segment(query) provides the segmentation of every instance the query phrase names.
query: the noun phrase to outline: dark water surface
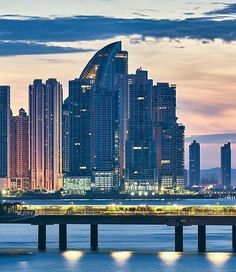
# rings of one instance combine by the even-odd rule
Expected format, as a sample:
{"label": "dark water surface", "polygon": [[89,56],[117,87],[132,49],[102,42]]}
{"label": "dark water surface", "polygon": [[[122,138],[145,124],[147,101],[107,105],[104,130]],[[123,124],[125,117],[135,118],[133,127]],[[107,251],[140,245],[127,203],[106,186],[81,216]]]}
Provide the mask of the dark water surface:
{"label": "dark water surface", "polygon": [[[124,272],[159,271],[180,272],[184,271],[197,272],[201,271],[212,272],[218,272],[223,271],[227,272],[236,271],[236,254],[231,252],[231,226],[207,226],[207,251],[204,255],[197,252],[197,226],[184,227],[184,248],[185,252],[182,254],[174,252],[174,227],[161,226],[107,225],[99,225],[99,250],[96,252],[91,251],[89,247],[89,225],[68,225],[68,250],[64,252],[58,251],[58,226],[47,226],[47,251],[44,253],[37,251],[37,226],[23,225],[0,225],[0,272],[11,271],[28,272],[49,271],[47,272],[70,271],[78,271],[85,272],[96,271],[107,272],[120,271]],[[218,200],[214,199],[210,200],[148,201],[131,200],[122,201],[123,204],[137,205],[141,204],[156,205],[170,205],[174,204],[185,205],[236,205],[236,200],[230,200],[226,199]],[[35,200],[25,201],[26,204],[71,204],[71,201],[75,204],[105,204],[120,203],[120,201],[98,200],[46,200],[41,201]]]}

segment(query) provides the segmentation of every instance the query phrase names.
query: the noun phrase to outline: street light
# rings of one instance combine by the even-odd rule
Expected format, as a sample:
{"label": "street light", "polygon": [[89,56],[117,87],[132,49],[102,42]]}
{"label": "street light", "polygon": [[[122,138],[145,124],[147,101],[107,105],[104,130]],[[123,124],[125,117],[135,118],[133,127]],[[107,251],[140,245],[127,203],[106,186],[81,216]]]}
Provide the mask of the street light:
{"label": "street light", "polygon": [[1,193],[3,197],[7,195],[7,193],[8,193],[6,189],[3,189],[1,192]]}

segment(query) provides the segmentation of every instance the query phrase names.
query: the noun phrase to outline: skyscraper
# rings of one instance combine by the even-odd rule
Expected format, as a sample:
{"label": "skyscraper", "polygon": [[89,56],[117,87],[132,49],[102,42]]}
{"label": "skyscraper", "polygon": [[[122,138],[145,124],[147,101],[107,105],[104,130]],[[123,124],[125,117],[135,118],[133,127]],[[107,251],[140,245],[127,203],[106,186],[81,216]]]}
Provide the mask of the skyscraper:
{"label": "skyscraper", "polygon": [[194,140],[189,146],[189,185],[191,186],[198,185],[196,186],[200,185],[200,144],[198,143]]}
{"label": "skyscraper", "polygon": [[158,179],[156,157],[156,142],[153,137],[152,124],[152,80],[148,79],[148,72],[141,69],[137,69],[136,74],[129,77],[131,81],[129,87],[129,98],[130,104],[129,109],[128,132],[128,138],[126,142],[126,174],[125,178],[126,182],[126,190],[131,191],[142,191],[158,189]]}
{"label": "skyscraper", "polygon": [[97,189],[102,190],[110,190],[116,188],[119,184],[123,176],[125,153],[125,145],[127,125],[128,81],[127,83],[128,65],[128,53],[121,50],[121,42],[116,42],[106,46],[97,52],[85,67],[79,78],[69,82],[69,107],[71,124],[70,137],[70,175],[83,176],[89,175],[93,177]]}
{"label": "skyscraper", "polygon": [[80,79],[76,79],[69,82],[69,98],[68,96],[69,110],[70,125],[69,134],[69,174],[70,176],[87,177],[92,177],[93,161],[93,141],[92,137],[93,127],[93,93],[92,86],[88,84],[83,84]]}
{"label": "skyscraper", "polygon": [[26,113],[24,109],[20,108],[18,116],[12,116],[11,118],[10,141],[11,145],[10,150],[11,150],[10,159],[11,164],[10,171],[10,188],[16,190],[25,190],[30,189],[29,168],[29,118]]}
{"label": "skyscraper", "polygon": [[222,184],[225,188],[229,188],[231,185],[231,148],[230,143],[226,143],[228,144],[224,144],[221,148],[221,178]]}
{"label": "skyscraper", "polygon": [[158,168],[161,186],[163,189],[167,189],[184,188],[184,135],[185,127],[181,124],[177,123],[176,110],[176,85],[169,85],[169,83],[157,83],[157,85],[153,87],[152,108],[153,110],[153,130],[155,138],[157,142],[157,168]]}
{"label": "skyscraper", "polygon": [[41,80],[35,80],[32,85],[29,86],[29,94],[30,138],[30,161],[31,183],[32,189],[46,189],[50,191],[55,191],[62,188],[62,85],[55,79],[48,79],[44,85]]}
{"label": "skyscraper", "polygon": [[0,86],[0,188],[3,188],[9,186],[10,164],[9,166],[10,156],[10,86]]}

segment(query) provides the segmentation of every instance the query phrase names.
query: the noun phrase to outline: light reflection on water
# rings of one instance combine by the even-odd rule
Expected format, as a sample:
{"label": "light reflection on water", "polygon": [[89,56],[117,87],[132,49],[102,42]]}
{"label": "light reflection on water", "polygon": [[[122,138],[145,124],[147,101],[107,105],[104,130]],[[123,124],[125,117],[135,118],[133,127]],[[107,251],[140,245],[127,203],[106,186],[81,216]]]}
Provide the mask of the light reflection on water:
{"label": "light reflection on water", "polygon": [[182,254],[178,252],[160,252],[158,255],[159,257],[163,262],[164,263],[167,265],[174,265],[177,260],[182,256]]}
{"label": "light reflection on water", "polygon": [[44,270],[49,270],[46,272],[57,272],[61,271],[66,272],[76,271],[87,272],[95,271],[110,272],[135,272],[157,272],[180,272],[184,271],[199,272],[199,271],[210,272],[216,271],[217,272],[234,272],[236,264],[236,255],[232,253],[220,252],[208,252],[204,254],[199,254],[196,252],[185,252],[181,253],[177,252],[162,252],[142,250],[125,251],[119,250],[115,251],[109,250],[101,250],[101,249],[96,252],[88,250],[69,250],[62,253],[58,250],[49,250],[42,254],[35,249],[30,256],[27,251],[17,254],[13,254],[14,250],[12,250],[11,255],[0,255],[0,271],[13,272],[13,271],[22,272],[41,272]]}
{"label": "light reflection on water", "polygon": [[221,266],[227,262],[232,256],[232,254],[231,253],[217,252],[208,252],[210,253],[206,253],[206,255],[209,261],[216,266]]}
{"label": "light reflection on water", "polygon": [[71,263],[75,263],[83,256],[83,252],[81,251],[65,251],[63,254],[64,258],[69,262]]}
{"label": "light reflection on water", "polygon": [[125,263],[132,255],[132,252],[128,251],[118,251],[116,252],[112,252],[111,255],[116,262],[121,265]]}

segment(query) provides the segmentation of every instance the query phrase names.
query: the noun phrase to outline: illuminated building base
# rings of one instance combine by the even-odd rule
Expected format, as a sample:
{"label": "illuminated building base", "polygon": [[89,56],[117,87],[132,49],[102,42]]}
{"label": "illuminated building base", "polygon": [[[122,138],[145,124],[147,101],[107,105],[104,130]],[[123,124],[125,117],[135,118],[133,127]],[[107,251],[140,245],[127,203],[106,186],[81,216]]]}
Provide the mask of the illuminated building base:
{"label": "illuminated building base", "polygon": [[148,180],[126,180],[125,183],[125,192],[130,194],[133,195],[137,194],[141,196],[142,195],[146,195],[146,196],[151,193],[158,193],[159,189],[159,185],[158,181]]}
{"label": "illuminated building base", "polygon": [[14,177],[16,178],[11,178],[10,180],[10,184],[9,189],[16,191],[19,190],[29,190],[30,188],[30,181],[29,177]]}
{"label": "illuminated building base", "polygon": [[63,179],[63,189],[68,192],[71,193],[80,193],[82,194],[86,192],[91,190],[91,177],[85,176],[65,176]]}
{"label": "illuminated building base", "polygon": [[93,173],[94,177],[95,188],[96,190],[105,191],[111,191],[114,187],[114,172],[112,171],[96,171]]}
{"label": "illuminated building base", "polygon": [[171,176],[162,176],[161,179],[161,188],[162,190],[169,189],[184,189],[185,185],[185,183],[184,176],[175,176],[177,177]]}

